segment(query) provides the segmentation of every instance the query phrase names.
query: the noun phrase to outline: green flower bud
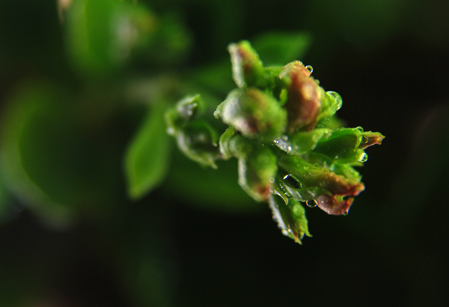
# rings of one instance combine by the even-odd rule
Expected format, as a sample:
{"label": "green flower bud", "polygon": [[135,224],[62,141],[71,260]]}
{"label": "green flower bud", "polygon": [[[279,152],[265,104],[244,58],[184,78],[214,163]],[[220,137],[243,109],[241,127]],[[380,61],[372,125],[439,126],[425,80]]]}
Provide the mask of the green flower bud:
{"label": "green flower bud", "polygon": [[273,214],[273,219],[278,223],[278,227],[281,229],[283,234],[293,239],[298,243],[301,244],[301,240],[303,239],[304,235],[311,237],[308,228],[308,223],[305,214],[305,210],[303,206],[297,201],[293,199],[289,199],[287,203],[281,202],[279,198],[273,195],[271,195],[269,200],[269,204]]}
{"label": "green flower bud", "polygon": [[252,150],[245,155],[242,155],[239,159],[238,169],[239,173],[239,184],[251,197],[257,201],[267,201],[271,193],[275,177],[278,169],[276,156],[268,149],[259,145],[254,143]]}
{"label": "green flower bud", "polygon": [[258,54],[253,49],[248,41],[242,41],[237,44],[231,44],[228,46],[228,50],[231,56],[232,67],[233,77],[236,84],[240,89],[247,86],[256,86],[260,81],[263,77],[264,70],[263,65],[259,58]]}
{"label": "green flower bud", "polygon": [[274,97],[254,88],[249,88],[244,90],[237,89],[232,91],[222,103],[218,107],[214,115],[222,118],[223,122],[231,126],[248,138],[256,138],[260,137],[263,140],[271,140],[279,136],[284,132],[286,124],[286,111],[282,108]]}
{"label": "green flower bud", "polygon": [[196,95],[194,96],[188,96],[178,102],[175,107],[168,110],[165,115],[168,128],[168,133],[171,135],[175,135],[178,130],[183,128],[187,123],[202,115],[203,115],[205,107],[200,95]]}
{"label": "green flower bud", "polygon": [[218,133],[205,121],[197,118],[203,114],[205,107],[200,95],[196,95],[187,97],[181,100],[172,108],[167,111],[165,116],[168,129],[168,133],[176,138],[178,146],[185,155],[198,163],[216,168],[215,160],[221,157],[218,146]]}
{"label": "green flower bud", "polygon": [[191,159],[199,163],[213,168],[217,168],[215,161],[221,156],[217,145],[218,135],[214,129],[206,122],[201,120],[197,120],[188,124],[176,133],[176,138],[178,146],[183,153]]}

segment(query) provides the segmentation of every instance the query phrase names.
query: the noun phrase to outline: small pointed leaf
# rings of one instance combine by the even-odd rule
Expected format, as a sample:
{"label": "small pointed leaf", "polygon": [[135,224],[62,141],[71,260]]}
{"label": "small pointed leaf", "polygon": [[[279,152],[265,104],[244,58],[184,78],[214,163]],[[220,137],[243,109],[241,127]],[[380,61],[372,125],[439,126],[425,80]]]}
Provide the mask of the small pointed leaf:
{"label": "small pointed leaf", "polygon": [[164,103],[159,103],[153,107],[129,146],[125,158],[125,166],[126,176],[128,183],[128,193],[131,198],[136,199],[140,198],[160,184],[164,178],[168,168],[169,156],[169,137],[166,131],[165,119],[164,114],[166,109]]}

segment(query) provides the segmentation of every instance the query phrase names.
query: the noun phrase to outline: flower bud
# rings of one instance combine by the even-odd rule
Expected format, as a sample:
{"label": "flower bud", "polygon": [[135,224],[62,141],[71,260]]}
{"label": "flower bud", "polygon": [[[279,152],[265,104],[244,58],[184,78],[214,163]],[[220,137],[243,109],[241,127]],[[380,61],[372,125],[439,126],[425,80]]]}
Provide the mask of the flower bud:
{"label": "flower bud", "polygon": [[242,41],[237,44],[231,44],[228,46],[228,50],[231,56],[232,67],[233,77],[236,84],[240,89],[247,86],[256,86],[263,78],[263,74],[264,70],[263,65],[259,58],[258,54],[253,49],[248,41]]}
{"label": "flower bud", "polygon": [[317,122],[317,118],[320,113],[321,101],[324,95],[324,91],[312,77],[310,77],[311,72],[299,61],[295,61],[285,66],[280,74],[280,78],[290,78],[290,83],[287,89],[287,100],[285,106],[288,113],[288,118],[287,131],[290,133],[298,129],[309,131],[313,129]]}
{"label": "flower bud", "polygon": [[219,158],[220,154],[217,144],[218,136],[216,132],[206,121],[196,120],[186,125],[180,130],[177,131],[176,138],[178,146],[183,153],[191,159],[201,164],[217,168],[215,161]]}
{"label": "flower bud", "polygon": [[286,111],[282,108],[274,97],[254,88],[249,88],[244,90],[239,89],[232,91],[222,103],[218,107],[214,115],[222,118],[223,122],[231,126],[248,138],[253,138],[260,137],[264,140],[271,140],[279,136],[284,132],[286,123]]}
{"label": "flower bud", "polygon": [[278,169],[276,156],[268,149],[257,144],[254,144],[254,146],[248,154],[239,158],[239,184],[251,197],[257,201],[267,201],[271,193],[275,177]]}
{"label": "flower bud", "polygon": [[175,107],[170,108],[166,113],[165,117],[168,129],[168,134],[175,135],[177,131],[181,129],[191,121],[203,115],[205,107],[200,95],[193,96],[188,96],[178,102]]}
{"label": "flower bud", "polygon": [[310,238],[311,236],[308,229],[308,223],[305,214],[305,210],[303,206],[297,201],[293,199],[289,199],[287,203],[282,202],[281,199],[273,195],[271,195],[269,200],[269,204],[273,214],[273,219],[275,219],[278,224],[278,226],[282,231],[283,234],[293,239],[298,243],[301,244],[301,241],[305,234]]}
{"label": "flower bud", "polygon": [[309,163],[299,156],[289,156],[285,155],[279,159],[279,165],[283,170],[292,175],[298,182],[297,186],[290,185],[278,180],[277,183],[279,190],[284,191],[291,197],[299,201],[315,200],[316,204],[323,210],[332,215],[341,215],[348,211],[352,203],[352,198],[345,199],[350,196],[356,196],[364,190],[364,185],[360,182],[360,178],[356,173],[352,174],[347,169],[339,174],[329,169],[320,167]]}

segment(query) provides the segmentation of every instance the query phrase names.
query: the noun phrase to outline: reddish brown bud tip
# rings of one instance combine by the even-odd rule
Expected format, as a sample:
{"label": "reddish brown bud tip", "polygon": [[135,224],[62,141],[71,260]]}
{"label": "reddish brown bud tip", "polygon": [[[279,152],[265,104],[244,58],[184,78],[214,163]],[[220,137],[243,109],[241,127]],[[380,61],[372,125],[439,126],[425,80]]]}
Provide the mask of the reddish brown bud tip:
{"label": "reddish brown bud tip", "polygon": [[316,200],[319,208],[331,215],[342,215],[347,214],[351,205],[352,205],[353,199],[354,198],[350,197],[346,199],[341,195],[335,195],[331,196],[325,195],[320,195]]}
{"label": "reddish brown bud tip", "polygon": [[316,81],[310,77],[311,71],[300,62],[296,61],[286,66],[280,75],[281,78],[288,75],[290,79],[290,85],[288,88],[288,97],[285,106],[288,112],[288,120],[287,131],[292,132],[299,129],[303,129],[309,131],[313,129],[316,124],[318,115],[319,115],[321,106],[321,90]]}

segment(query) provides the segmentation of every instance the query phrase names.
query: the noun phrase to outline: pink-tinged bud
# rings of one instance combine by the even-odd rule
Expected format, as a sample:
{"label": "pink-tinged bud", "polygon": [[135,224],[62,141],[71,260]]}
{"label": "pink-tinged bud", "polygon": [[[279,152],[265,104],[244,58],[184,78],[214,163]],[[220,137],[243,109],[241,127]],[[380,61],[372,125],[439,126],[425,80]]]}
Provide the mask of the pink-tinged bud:
{"label": "pink-tinged bud", "polygon": [[349,196],[356,196],[362,192],[365,188],[363,183],[347,179],[334,173],[328,173],[322,178],[323,182],[323,186],[333,195],[321,195],[315,199],[318,206],[321,209],[331,215],[338,215],[347,214],[351,205],[353,201],[353,197]]}
{"label": "pink-tinged bud", "polygon": [[284,68],[280,75],[280,79],[286,76],[290,77],[290,84],[287,89],[288,93],[288,97],[285,106],[288,112],[288,120],[287,129],[290,133],[298,129],[309,131],[314,128],[317,122],[317,118],[320,112],[321,104],[321,100],[323,95],[323,91],[312,77],[310,77],[311,71],[300,62],[296,61],[284,67]]}
{"label": "pink-tinged bud", "polygon": [[320,195],[316,200],[318,207],[324,211],[331,215],[346,215],[351,207],[353,200],[353,196],[346,199],[339,195],[327,196],[329,195]]}
{"label": "pink-tinged bud", "polygon": [[311,66],[304,66],[302,62],[300,61],[294,61],[282,67],[282,72],[280,73],[280,77],[281,79],[289,75],[294,72],[295,73],[301,73],[308,78],[311,74],[313,70]]}

